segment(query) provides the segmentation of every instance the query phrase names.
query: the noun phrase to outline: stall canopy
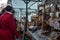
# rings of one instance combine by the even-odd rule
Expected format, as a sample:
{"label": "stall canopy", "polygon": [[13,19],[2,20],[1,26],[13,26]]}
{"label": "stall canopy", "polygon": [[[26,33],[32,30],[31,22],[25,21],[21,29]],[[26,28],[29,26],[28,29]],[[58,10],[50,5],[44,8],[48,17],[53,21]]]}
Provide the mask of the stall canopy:
{"label": "stall canopy", "polygon": [[[21,18],[22,16],[26,16],[26,5],[24,1],[25,0],[11,0],[12,7],[17,11],[16,12],[17,12],[15,16],[16,16],[16,17],[19,21],[18,17]],[[38,0],[31,0],[28,4],[28,14],[30,18],[30,15],[34,15],[32,14],[37,13],[38,3],[40,4],[44,4],[45,2],[45,0],[39,0],[39,2],[36,1]],[[21,11],[19,12],[17,10]],[[18,14],[20,15],[18,16],[17,17]],[[29,19],[29,18],[28,17],[28,19]]]}
{"label": "stall canopy", "polygon": [[[12,2],[12,6],[15,8],[24,8],[22,9],[26,8],[26,5],[24,1],[22,0],[11,0]],[[33,0],[34,1],[30,1],[28,5],[28,8],[33,9],[37,9],[37,6],[38,2],[36,2]],[[44,4],[45,0],[43,0],[41,1],[39,2],[43,4]],[[42,2],[43,2],[44,3],[42,3]]]}

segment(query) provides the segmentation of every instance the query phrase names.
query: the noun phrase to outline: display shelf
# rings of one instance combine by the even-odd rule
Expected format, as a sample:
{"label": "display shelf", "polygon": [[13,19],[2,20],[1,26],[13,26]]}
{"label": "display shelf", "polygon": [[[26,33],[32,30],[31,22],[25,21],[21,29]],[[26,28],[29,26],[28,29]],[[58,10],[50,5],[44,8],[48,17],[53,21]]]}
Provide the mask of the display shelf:
{"label": "display shelf", "polygon": [[53,40],[51,38],[43,35],[39,35],[42,33],[39,34],[37,33],[42,31],[40,30],[39,30],[33,33],[32,32],[28,30],[28,33],[32,36],[33,40]]}

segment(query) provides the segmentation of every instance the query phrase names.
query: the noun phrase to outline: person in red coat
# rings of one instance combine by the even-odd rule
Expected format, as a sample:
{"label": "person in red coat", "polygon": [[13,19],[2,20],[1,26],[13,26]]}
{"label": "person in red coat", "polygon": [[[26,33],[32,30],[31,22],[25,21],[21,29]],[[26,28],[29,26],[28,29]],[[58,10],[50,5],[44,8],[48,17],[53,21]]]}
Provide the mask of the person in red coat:
{"label": "person in red coat", "polygon": [[8,6],[4,9],[6,10],[0,17],[0,40],[15,40],[15,36],[17,38],[19,38],[19,34],[16,29],[16,25],[15,20],[12,14],[14,12],[12,7],[10,6]]}

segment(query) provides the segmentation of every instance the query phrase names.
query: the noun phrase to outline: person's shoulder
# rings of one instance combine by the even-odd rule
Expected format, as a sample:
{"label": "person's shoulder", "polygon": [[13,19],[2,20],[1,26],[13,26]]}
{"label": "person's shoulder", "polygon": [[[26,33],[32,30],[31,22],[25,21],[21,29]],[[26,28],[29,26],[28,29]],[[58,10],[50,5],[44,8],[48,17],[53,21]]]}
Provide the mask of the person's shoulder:
{"label": "person's shoulder", "polygon": [[13,17],[13,15],[8,13],[9,12],[4,12],[5,16],[9,18],[12,17]]}
{"label": "person's shoulder", "polygon": [[13,15],[11,14],[7,14],[8,18],[13,18]]}

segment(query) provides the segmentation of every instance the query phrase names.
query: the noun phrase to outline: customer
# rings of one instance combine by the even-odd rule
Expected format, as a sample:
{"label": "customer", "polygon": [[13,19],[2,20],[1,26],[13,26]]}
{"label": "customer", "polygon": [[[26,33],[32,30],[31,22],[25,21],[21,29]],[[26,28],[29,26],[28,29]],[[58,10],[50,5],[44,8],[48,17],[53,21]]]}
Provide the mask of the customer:
{"label": "customer", "polygon": [[12,16],[13,8],[11,6],[7,6],[5,9],[6,11],[2,14],[0,18],[0,24],[1,22],[0,26],[1,24],[0,28],[1,26],[0,31],[0,40],[15,40],[15,35],[17,39],[19,36],[19,35],[16,29],[16,25],[13,15]]}

